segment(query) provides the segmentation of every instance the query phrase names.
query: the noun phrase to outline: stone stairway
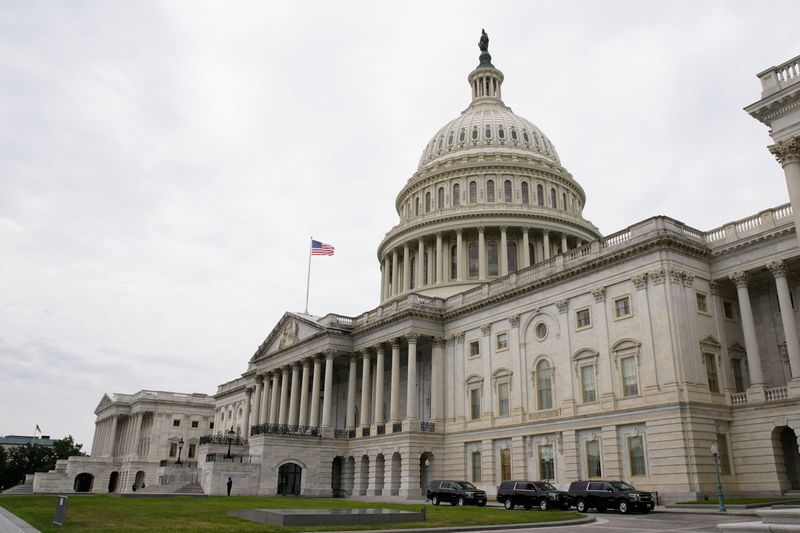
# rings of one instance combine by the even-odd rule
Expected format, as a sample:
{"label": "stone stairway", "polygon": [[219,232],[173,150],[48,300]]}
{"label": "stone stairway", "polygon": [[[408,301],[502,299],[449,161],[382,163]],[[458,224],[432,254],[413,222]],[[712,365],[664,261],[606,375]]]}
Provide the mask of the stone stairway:
{"label": "stone stairway", "polygon": [[33,484],[21,484],[16,486],[15,486],[5,490],[1,493],[4,495],[14,495],[33,494]]}
{"label": "stone stairway", "polygon": [[128,492],[120,495],[124,497],[136,497],[169,496],[181,495],[184,496],[205,496],[201,486],[198,484],[170,484],[166,485],[160,485],[148,486],[135,492]]}

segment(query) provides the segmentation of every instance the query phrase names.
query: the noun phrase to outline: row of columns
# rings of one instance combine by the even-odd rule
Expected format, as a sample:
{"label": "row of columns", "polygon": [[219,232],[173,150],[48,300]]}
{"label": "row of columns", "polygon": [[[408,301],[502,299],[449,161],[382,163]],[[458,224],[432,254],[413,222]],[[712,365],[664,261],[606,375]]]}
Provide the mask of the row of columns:
{"label": "row of columns", "polygon": [[[750,276],[748,272],[737,272],[729,276],[736,286],[739,305],[746,352],[750,375],[750,385],[763,387],[765,382],[762,367],[751,303],[748,288],[748,284]],[[772,273],[775,281],[782,324],[784,332],[791,373],[793,378],[800,378],[800,342],[798,336],[787,278],[785,261],[775,261],[767,264],[766,268]]]}
{"label": "row of columns", "polygon": [[[254,423],[331,428],[333,416],[333,395],[334,351],[328,351],[323,354],[284,366],[279,370],[270,371],[256,376],[255,387],[248,387],[245,401],[244,418],[247,423],[252,405]],[[382,342],[373,347],[350,355],[347,382],[346,429],[355,429],[358,361],[361,360],[362,375],[360,404],[361,426],[370,426],[368,414],[372,406],[372,424],[382,424],[387,422],[384,411],[384,379],[386,349]],[[444,339],[434,338],[432,345],[432,385],[431,420],[444,419],[443,363],[444,353]],[[419,335],[411,333],[404,337],[408,346],[406,413],[404,420],[416,421],[418,417],[418,403],[417,346]],[[390,341],[391,351],[390,409],[388,422],[401,422],[400,409],[400,368],[401,338]],[[323,358],[325,363],[322,414],[320,421],[318,396],[322,379],[322,364]],[[372,392],[372,360],[375,359],[375,390]],[[313,360],[313,375],[311,368]]]}
{"label": "row of columns", "polygon": [[[382,268],[381,295],[382,301],[412,289],[410,269],[414,269],[415,279],[414,288],[444,283],[451,281],[465,281],[468,277],[468,265],[464,240],[464,229],[458,229],[455,233],[456,259],[456,274],[454,280],[450,275],[450,251],[452,240],[445,247],[442,232],[436,232],[435,241],[430,242],[423,237],[405,243],[387,252],[384,257]],[[569,249],[568,235],[564,233],[552,233],[548,230],[541,230],[541,238],[537,235],[531,237],[531,228],[522,227],[520,238],[515,239],[518,251],[522,251],[519,269],[530,267],[534,263],[549,260],[553,254],[556,242],[560,239],[562,253]],[[479,271],[477,279],[483,281],[488,279],[488,258],[485,231],[485,227],[477,227],[477,234]],[[506,276],[509,272],[508,258],[509,240],[507,226],[501,226],[498,254],[498,276]],[[534,250],[542,250],[540,257],[531,257],[531,241],[535,244]],[[428,253],[427,283],[423,283],[425,276],[424,254]],[[581,239],[577,239],[576,248],[586,244]],[[417,252],[412,265],[411,254],[414,247]],[[402,271],[399,269],[402,260]]]}

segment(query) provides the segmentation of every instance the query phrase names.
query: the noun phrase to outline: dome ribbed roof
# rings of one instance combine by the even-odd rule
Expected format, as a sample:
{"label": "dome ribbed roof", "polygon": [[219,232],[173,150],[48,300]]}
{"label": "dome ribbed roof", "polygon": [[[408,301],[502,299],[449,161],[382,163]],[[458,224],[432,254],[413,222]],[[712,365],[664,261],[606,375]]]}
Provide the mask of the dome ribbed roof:
{"label": "dome ribbed roof", "polygon": [[419,164],[419,170],[431,163],[441,161],[470,152],[478,153],[491,151],[493,153],[502,152],[531,154],[560,165],[560,160],[554,146],[538,127],[527,120],[514,114],[511,110],[496,99],[485,98],[492,101],[475,102],[457,118],[449,122],[434,135],[423,151]]}

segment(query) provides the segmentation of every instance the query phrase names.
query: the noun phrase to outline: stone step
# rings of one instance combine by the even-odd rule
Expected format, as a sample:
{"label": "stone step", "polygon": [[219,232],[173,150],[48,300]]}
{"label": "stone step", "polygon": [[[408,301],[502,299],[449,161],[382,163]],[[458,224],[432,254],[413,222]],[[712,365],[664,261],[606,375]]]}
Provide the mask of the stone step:
{"label": "stone step", "polygon": [[33,494],[33,484],[22,484],[9,488],[2,492],[2,494],[7,495]]}

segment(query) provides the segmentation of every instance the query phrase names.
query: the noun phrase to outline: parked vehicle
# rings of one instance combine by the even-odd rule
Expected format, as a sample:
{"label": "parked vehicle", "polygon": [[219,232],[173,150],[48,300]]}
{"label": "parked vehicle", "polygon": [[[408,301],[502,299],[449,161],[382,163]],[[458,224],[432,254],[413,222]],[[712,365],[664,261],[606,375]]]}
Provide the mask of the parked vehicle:
{"label": "parked vehicle", "polygon": [[572,482],[568,491],[569,502],[580,512],[584,512],[591,508],[595,508],[599,512],[603,512],[608,509],[616,509],[623,514],[632,511],[640,511],[646,513],[652,510],[655,505],[651,493],[637,490],[631,485],[623,481],[603,481],[594,480],[590,481],[576,481]]}
{"label": "parked vehicle", "polygon": [[522,506],[526,509],[530,509],[536,506],[542,510],[555,509],[566,509],[570,507],[566,491],[560,491],[550,483],[541,481],[509,480],[501,483],[497,491],[497,501],[503,504],[505,508],[510,510],[517,506]]}
{"label": "parked vehicle", "polygon": [[427,489],[427,497],[433,505],[438,505],[442,502],[448,502],[452,505],[462,506],[466,504],[474,504],[480,506],[486,505],[487,499],[485,491],[478,489],[468,481],[435,480],[429,483]]}

